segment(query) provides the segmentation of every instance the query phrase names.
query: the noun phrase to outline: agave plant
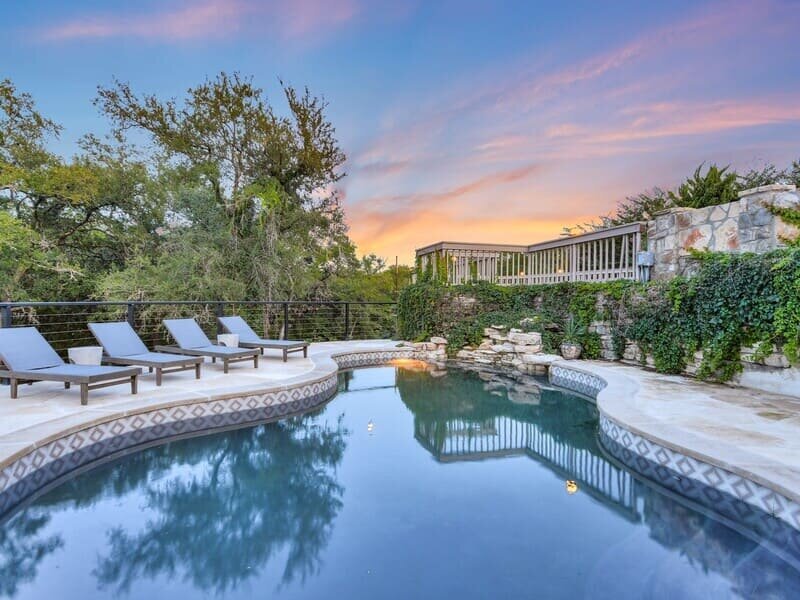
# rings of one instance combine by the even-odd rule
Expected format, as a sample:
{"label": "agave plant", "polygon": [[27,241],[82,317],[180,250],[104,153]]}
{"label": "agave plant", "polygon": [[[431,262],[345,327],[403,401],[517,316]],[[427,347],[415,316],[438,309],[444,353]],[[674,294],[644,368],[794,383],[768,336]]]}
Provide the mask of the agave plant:
{"label": "agave plant", "polygon": [[574,316],[570,314],[564,323],[563,328],[563,342],[568,343],[577,344],[582,337],[586,334],[586,327],[575,320]]}

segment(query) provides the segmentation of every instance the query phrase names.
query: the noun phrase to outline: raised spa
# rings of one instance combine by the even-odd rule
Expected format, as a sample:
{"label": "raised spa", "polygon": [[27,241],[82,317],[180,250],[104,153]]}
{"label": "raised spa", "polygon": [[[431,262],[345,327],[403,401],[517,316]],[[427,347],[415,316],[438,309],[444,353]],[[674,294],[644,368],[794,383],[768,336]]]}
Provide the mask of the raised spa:
{"label": "raised spa", "polygon": [[553,389],[541,380],[511,381],[495,375],[412,366],[371,368],[341,374],[339,395],[319,411],[273,423],[173,441],[101,464],[40,494],[0,525],[0,596],[23,599],[60,598],[334,598],[796,598],[800,597],[798,533],[769,515],[748,513],[737,521],[637,476],[606,454],[599,444],[597,411],[591,401]]}

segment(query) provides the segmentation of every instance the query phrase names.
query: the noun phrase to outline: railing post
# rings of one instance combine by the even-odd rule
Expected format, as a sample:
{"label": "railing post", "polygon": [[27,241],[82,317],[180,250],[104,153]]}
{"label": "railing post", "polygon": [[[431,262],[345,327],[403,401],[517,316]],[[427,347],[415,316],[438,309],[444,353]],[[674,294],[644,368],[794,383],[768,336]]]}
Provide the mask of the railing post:
{"label": "railing post", "polygon": [[[0,327],[5,328],[10,328],[12,325],[12,311],[10,305],[5,304],[0,307]],[[10,380],[6,378],[1,378],[0,383],[2,385],[10,385]]]}
{"label": "railing post", "polygon": [[0,327],[5,328],[10,328],[12,325],[12,310],[10,305],[4,304],[0,309]]}
{"label": "railing post", "polygon": [[[225,313],[224,314],[224,310],[225,302],[217,302],[215,311],[216,317],[223,317]],[[223,327],[218,318],[216,319],[217,331],[217,335],[224,333]]]}
{"label": "railing post", "polygon": [[126,311],[126,319],[131,328],[135,328],[135,303],[128,303]]}
{"label": "railing post", "polygon": [[344,325],[344,340],[349,340],[350,338],[349,331],[350,333],[350,303],[345,301]]}
{"label": "railing post", "polygon": [[289,339],[289,306],[288,302],[284,302],[283,305],[284,339]]}

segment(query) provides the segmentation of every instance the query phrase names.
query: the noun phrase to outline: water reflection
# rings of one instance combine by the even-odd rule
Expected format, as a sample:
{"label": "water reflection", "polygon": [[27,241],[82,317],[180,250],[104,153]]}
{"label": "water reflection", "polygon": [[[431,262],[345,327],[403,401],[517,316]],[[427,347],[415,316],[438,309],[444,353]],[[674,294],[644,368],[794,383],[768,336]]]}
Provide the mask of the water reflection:
{"label": "water reflection", "polygon": [[62,538],[57,535],[45,535],[42,530],[48,523],[50,519],[46,511],[39,509],[32,509],[24,512],[11,522],[0,528],[0,596],[14,597],[21,584],[35,580],[39,564],[46,556],[64,545]]}
{"label": "water reflection", "polygon": [[322,425],[307,415],[253,428],[175,442],[131,455],[105,470],[102,477],[78,477],[38,499],[35,510],[24,510],[3,527],[0,548],[3,567],[1,588],[4,595],[13,597],[20,583],[35,578],[36,563],[63,543],[58,536],[41,537],[47,513],[91,506],[105,498],[124,498],[134,493],[143,499],[142,521],[131,527],[116,526],[107,532],[107,547],[99,555],[94,573],[100,588],[118,594],[127,592],[137,580],[163,577],[190,582],[196,589],[222,594],[253,577],[278,553],[286,554],[281,583],[306,579],[317,571],[336,516],[342,505],[343,487],[337,482],[335,470],[345,452],[347,432],[340,419],[335,425]]}
{"label": "water reflection", "polygon": [[747,523],[759,522],[758,532],[747,529],[746,524],[717,520],[713,514],[688,505],[687,501],[638,478],[629,471],[606,457],[597,442],[597,410],[589,401],[551,389],[542,381],[526,376],[513,379],[498,373],[478,370],[466,374],[433,368],[438,376],[428,377],[429,368],[400,369],[397,382],[403,402],[414,413],[414,430],[418,442],[440,462],[492,459],[515,455],[525,455],[556,472],[561,477],[572,477],[567,482],[567,492],[586,491],[609,508],[647,526],[651,537],[664,547],[677,550],[704,571],[718,573],[730,581],[732,591],[745,598],[800,598],[800,533],[777,519],[766,514],[748,515]]}

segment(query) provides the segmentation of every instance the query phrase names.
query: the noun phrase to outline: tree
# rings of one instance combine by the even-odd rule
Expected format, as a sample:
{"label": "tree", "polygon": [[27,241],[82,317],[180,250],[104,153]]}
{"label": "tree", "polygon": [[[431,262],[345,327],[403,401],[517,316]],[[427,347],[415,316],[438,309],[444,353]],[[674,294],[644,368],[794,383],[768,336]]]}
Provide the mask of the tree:
{"label": "tree", "polygon": [[598,221],[593,221],[564,228],[562,234],[568,236],[595,231],[625,224],[651,220],[656,213],[674,206],[669,193],[658,187],[654,187],[635,196],[629,196],[619,202],[613,215],[600,216]]}
{"label": "tree", "polygon": [[743,175],[738,176],[738,181],[740,189],[751,189],[757,187],[779,183],[784,183],[789,179],[788,170],[778,170],[776,166],[771,164],[767,164],[759,169],[751,169]]}
{"label": "tree", "polygon": [[[127,247],[151,233],[163,219],[158,191],[151,185],[147,167],[122,143],[105,143],[93,136],[86,136],[79,143],[81,153],[68,161],[46,150],[47,140],[60,134],[60,126],[39,114],[30,95],[18,92],[8,80],[0,83],[0,208],[36,234],[38,247],[44,250],[57,270],[60,263],[70,263],[69,272],[75,284],[73,292],[83,298],[92,293],[95,275],[110,267],[123,264]],[[59,289],[63,293],[65,288],[52,287],[44,299],[53,299]],[[33,252],[30,259],[42,266],[41,256]]]}
{"label": "tree", "polygon": [[[213,225],[215,232],[223,228],[230,234],[226,240],[213,235],[212,244],[234,262],[253,299],[328,298],[330,282],[336,275],[356,268],[355,251],[349,239],[335,184],[345,175],[340,169],[345,159],[335,137],[335,129],[325,115],[327,104],[306,90],[302,93],[281,83],[290,115],[279,116],[250,78],[223,73],[188,91],[183,103],[173,99],[162,101],[152,95],[138,96],[128,84],[117,81],[110,88],[99,87],[97,105],[111,119],[118,136],[133,128],[146,132],[166,158],[167,166],[181,189],[190,190],[193,202],[182,201],[180,193],[171,204],[177,222],[189,227]],[[178,226],[171,235],[183,235]]]}

